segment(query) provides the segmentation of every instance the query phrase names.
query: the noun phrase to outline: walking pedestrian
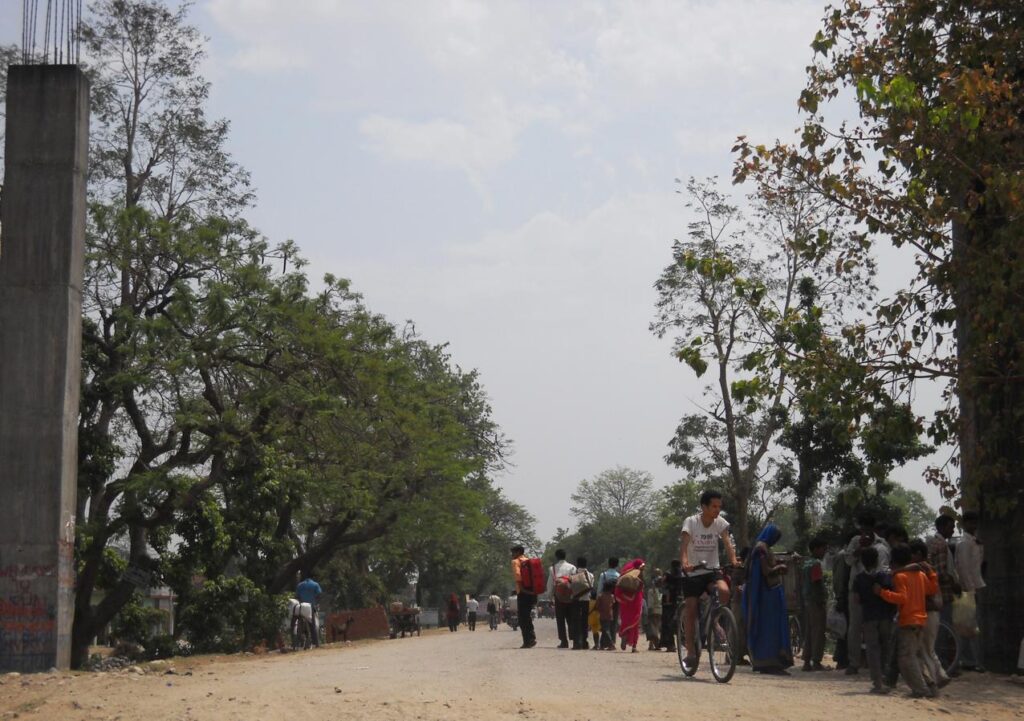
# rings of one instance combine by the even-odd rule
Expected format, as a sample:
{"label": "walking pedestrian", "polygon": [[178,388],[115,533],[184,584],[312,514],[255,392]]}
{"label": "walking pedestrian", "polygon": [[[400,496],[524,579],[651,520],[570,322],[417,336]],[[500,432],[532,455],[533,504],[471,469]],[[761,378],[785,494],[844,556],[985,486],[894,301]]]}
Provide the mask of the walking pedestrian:
{"label": "walking pedestrian", "polygon": [[[618,569],[619,561],[618,557],[610,557],[608,560],[608,568],[600,574],[594,586],[595,591],[599,591],[607,581],[617,582],[620,573]],[[616,602],[613,611],[613,641],[616,636],[619,623],[619,609]]]}
{"label": "walking pedestrian", "polygon": [[489,629],[492,631],[497,630],[499,621],[499,617],[502,605],[502,600],[496,592],[492,591],[491,595],[488,597],[487,608],[489,619]]}
{"label": "walking pedestrian", "polygon": [[[645,564],[643,559],[637,558],[625,565],[616,585],[614,593],[619,609],[619,616],[621,624],[618,632],[621,640],[621,649],[625,650],[627,646],[631,647],[633,653],[637,652],[637,647],[642,619],[644,588],[642,575]],[[638,584],[631,590],[628,589],[625,579],[637,579],[628,585]]]}
{"label": "walking pedestrian", "polygon": [[569,621],[571,611],[575,600],[561,600],[555,594],[558,578],[569,577],[576,573],[576,567],[566,561],[566,551],[560,548],[555,551],[555,560],[550,569],[547,585],[547,591],[555,597],[554,609],[555,613],[556,626],[559,642],[558,648],[565,649],[569,648],[569,637],[572,633],[571,629],[567,629],[567,625],[571,625]]}
{"label": "walking pedestrian", "polygon": [[524,588],[522,584],[521,564],[527,560],[524,546],[518,544],[510,548],[512,558],[511,565],[516,588],[518,621],[523,641],[521,648],[533,648],[537,643],[532,616],[532,612],[537,600],[536,594]]}
{"label": "walking pedestrian", "polygon": [[452,592],[447,601],[446,612],[446,616],[448,627],[450,632],[455,632],[458,630],[459,622],[460,607],[457,594]]}
{"label": "walking pedestrian", "polygon": [[977,629],[978,625],[977,613],[978,595],[987,586],[982,576],[982,565],[984,558],[984,548],[977,536],[978,522],[978,513],[974,511],[964,511],[961,521],[963,536],[955,548],[955,564],[963,593],[973,596],[975,614],[970,633],[961,633],[961,669],[984,673],[980,633]]}
{"label": "walking pedestrian", "polygon": [[[573,650],[581,650],[589,647],[588,634],[589,594],[584,593],[573,602],[573,607],[570,611],[570,616],[572,620],[569,625]],[[593,587],[593,575],[587,568],[587,558],[579,557],[576,561],[576,574],[586,574],[590,586]]]}
{"label": "walking pedestrian", "polygon": [[467,623],[469,631],[475,631],[479,604],[478,600],[471,596],[466,603],[467,619]]}

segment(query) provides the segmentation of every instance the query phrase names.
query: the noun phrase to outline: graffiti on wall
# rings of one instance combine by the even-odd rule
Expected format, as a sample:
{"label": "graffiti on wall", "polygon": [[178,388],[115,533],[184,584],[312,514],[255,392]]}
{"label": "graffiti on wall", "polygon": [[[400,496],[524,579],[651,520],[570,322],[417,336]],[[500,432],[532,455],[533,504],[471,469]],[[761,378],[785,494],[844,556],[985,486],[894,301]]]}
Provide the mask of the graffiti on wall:
{"label": "graffiti on wall", "polygon": [[55,657],[57,626],[56,606],[37,593],[58,580],[57,566],[18,564],[11,564],[0,568],[0,657],[4,658],[4,667],[27,670],[36,670],[53,664]]}

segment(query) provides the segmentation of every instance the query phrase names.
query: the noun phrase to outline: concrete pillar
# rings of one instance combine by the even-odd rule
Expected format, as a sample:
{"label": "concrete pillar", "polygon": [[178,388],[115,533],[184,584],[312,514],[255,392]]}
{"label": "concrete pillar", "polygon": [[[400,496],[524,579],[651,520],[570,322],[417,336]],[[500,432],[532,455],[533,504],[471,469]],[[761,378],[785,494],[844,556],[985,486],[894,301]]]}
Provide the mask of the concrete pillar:
{"label": "concrete pillar", "polygon": [[0,670],[34,671],[69,667],[74,587],[73,553],[77,464],[77,421],[80,391],[81,324],[89,105],[89,83],[77,66],[11,66],[8,72],[5,172],[0,220],[0,529]]}

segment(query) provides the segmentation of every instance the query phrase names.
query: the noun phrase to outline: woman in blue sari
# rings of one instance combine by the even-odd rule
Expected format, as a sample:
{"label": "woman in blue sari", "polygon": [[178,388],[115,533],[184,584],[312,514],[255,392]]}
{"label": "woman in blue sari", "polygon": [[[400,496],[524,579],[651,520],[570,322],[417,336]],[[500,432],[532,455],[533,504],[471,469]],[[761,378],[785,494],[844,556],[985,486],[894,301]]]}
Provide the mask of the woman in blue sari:
{"label": "woman in blue sari", "polygon": [[771,548],[783,535],[774,524],[769,523],[758,536],[747,560],[747,579],[743,601],[743,608],[747,631],[747,644],[753,670],[763,673],[788,675],[787,668],[793,665],[788,619],[782,576],[786,571],[785,564],[777,562]]}

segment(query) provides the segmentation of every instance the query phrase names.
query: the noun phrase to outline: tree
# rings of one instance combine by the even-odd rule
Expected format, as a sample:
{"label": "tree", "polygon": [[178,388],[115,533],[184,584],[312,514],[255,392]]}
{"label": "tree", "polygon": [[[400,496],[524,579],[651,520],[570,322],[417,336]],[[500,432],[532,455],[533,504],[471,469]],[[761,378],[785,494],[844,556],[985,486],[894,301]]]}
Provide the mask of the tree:
{"label": "tree", "polygon": [[[798,286],[804,279],[819,277],[826,256],[816,257],[800,251],[809,238],[833,226],[834,216],[806,194],[778,191],[753,197],[754,223],[746,224],[738,208],[716,189],[714,180],[699,182],[692,179],[687,183],[688,206],[698,217],[689,225],[689,240],[673,243],[673,261],[654,284],[658,293],[657,316],[650,329],[659,337],[674,335],[673,353],[700,377],[711,367],[715,382],[705,388],[706,405],[700,412],[682,417],[666,460],[698,478],[723,484],[728,509],[734,513],[734,529],[741,546],[750,543],[749,516],[754,499],[770,486],[766,461],[790,404],[788,359],[793,345],[801,340],[788,330],[798,303]],[[870,284],[869,276],[852,283],[850,278],[817,284],[831,316],[839,316],[848,303],[858,301]]]}
{"label": "tree", "polygon": [[575,492],[570,497],[572,504],[571,511],[581,523],[599,524],[608,519],[617,519],[633,522],[642,523],[650,520],[654,503],[653,478],[650,473],[620,466],[599,473],[593,480],[585,479],[580,481]]}
{"label": "tree", "polygon": [[233,217],[252,201],[248,174],[230,159],[225,147],[229,124],[224,120],[208,120],[204,107],[211,85],[197,72],[205,56],[204,43],[196,28],[187,23],[191,2],[184,2],[173,12],[161,0],[97,0],[82,27],[82,38],[92,84],[93,118],[90,133],[90,193],[94,198],[117,202],[127,208],[142,205],[166,221],[186,212],[194,216],[215,215]]}
{"label": "tree", "polygon": [[929,532],[933,532],[937,512],[929,506],[925,498],[920,492],[909,489],[894,482],[888,494],[888,499],[891,504],[900,510],[903,523],[911,539],[917,537],[924,538]]}
{"label": "tree", "polygon": [[702,489],[695,481],[681,480],[669,486],[659,489],[653,521],[647,534],[645,545],[645,558],[652,567],[660,563],[665,569],[671,561],[679,557],[681,529],[685,518],[699,511],[700,505],[699,500]]}
{"label": "tree", "polygon": [[[948,4],[925,0],[877,3],[848,0],[830,11],[812,44],[816,57],[799,103],[806,118],[797,144],[756,145],[741,138],[734,178],[769,186],[783,178],[818,195],[847,218],[842,228],[818,239],[815,247],[841,253],[837,274],[859,266],[880,240],[912,249],[916,257],[917,276],[875,309],[873,321],[852,324],[846,336],[853,355],[874,373],[905,389],[920,379],[945,380],[948,405],[932,416],[928,430],[935,443],[955,442],[958,450],[950,462],[930,474],[948,499],[960,495],[961,506],[981,510],[980,533],[985,540],[990,585],[981,603],[982,631],[992,666],[1009,672],[1015,662],[1017,640],[1024,634],[1024,620],[1003,610],[1024,604],[1020,529],[1024,526],[1024,485],[1018,472],[1024,451],[1018,429],[1024,414],[1023,340],[1019,312],[1024,287],[1019,241],[1022,231],[1020,180],[1024,157],[1021,45],[1024,7],[1008,0]],[[855,95],[859,119],[836,126],[828,122],[824,107],[847,91]],[[959,484],[947,471],[959,464]]]}
{"label": "tree", "polygon": [[646,550],[646,540],[649,529],[654,520],[659,497],[653,487],[654,479],[648,472],[618,466],[600,473],[592,479],[581,480],[570,497],[571,509],[579,524],[576,532],[570,533],[565,529],[560,529],[553,540],[547,545],[544,555],[547,563],[553,562],[554,547],[564,547],[573,559],[580,556],[586,557],[591,567],[595,567],[606,559],[613,556],[622,558],[642,556]]}
{"label": "tree", "polygon": [[[196,71],[203,52],[196,31],[186,23],[185,7],[173,13],[153,0],[104,0],[83,32],[96,90],[93,157],[84,300],[76,591],[72,664],[84,662],[90,640],[130,602],[137,586],[156,579],[173,585],[190,619],[225,593],[220,577],[230,568],[242,572],[250,601],[244,617],[273,615],[281,593],[290,587],[297,571],[312,572],[340,554],[367,576],[374,558],[365,547],[399,528],[413,530],[434,516],[467,533],[484,530],[485,480],[502,467],[506,442],[493,420],[478,375],[455,367],[445,350],[369,311],[345,281],[327,275],[322,292],[311,295],[302,260],[290,242],[273,249],[239,217],[250,198],[246,175],[224,151],[227,123],[207,121],[202,109],[209,87]],[[126,565],[115,568],[108,551],[114,542],[126,546]],[[253,641],[248,628],[231,643]],[[196,575],[208,579],[201,590],[192,589]],[[202,634],[201,622],[185,626]]]}

